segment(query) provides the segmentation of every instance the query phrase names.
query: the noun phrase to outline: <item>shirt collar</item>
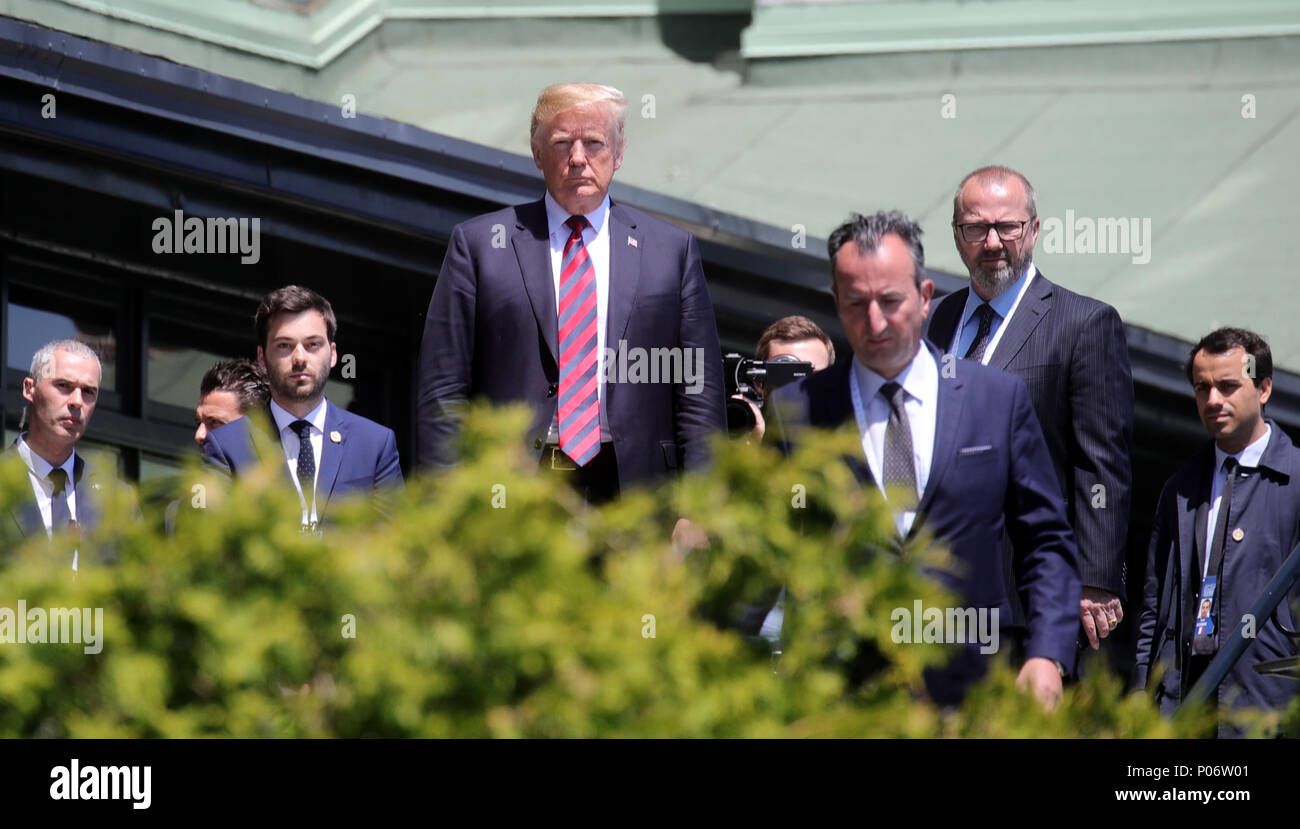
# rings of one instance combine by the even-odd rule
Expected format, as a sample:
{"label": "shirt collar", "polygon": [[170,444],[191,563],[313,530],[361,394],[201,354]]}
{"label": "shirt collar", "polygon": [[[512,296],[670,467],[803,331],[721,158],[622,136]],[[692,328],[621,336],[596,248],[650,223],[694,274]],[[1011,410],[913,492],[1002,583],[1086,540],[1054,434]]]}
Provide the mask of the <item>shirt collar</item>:
{"label": "shirt collar", "polygon": [[1215,455],[1215,473],[1223,468],[1224,461],[1229,457],[1235,458],[1239,466],[1246,467],[1258,467],[1262,457],[1268,446],[1271,433],[1271,426],[1266,423],[1266,431],[1263,435],[1236,454],[1230,455],[1215,445],[1214,449]]}
{"label": "shirt collar", "polygon": [[900,384],[908,395],[925,404],[932,389],[937,388],[937,365],[928,348],[922,343],[910,363],[891,381],[887,380],[866,366],[855,356],[853,360],[853,369],[856,374],[864,403],[868,403],[879,394],[880,389],[886,382],[894,382]]}
{"label": "shirt collar", "polygon": [[[277,432],[281,434],[299,419],[272,400],[270,404],[271,413],[277,428]],[[308,421],[315,430],[324,433],[326,406],[327,400],[323,397],[321,401],[304,419]]]}
{"label": "shirt collar", "polygon": [[[548,232],[553,237],[558,233],[567,238],[571,232],[565,223],[572,215],[563,209],[548,191],[544,196],[544,200],[548,222]],[[585,216],[595,234],[599,235],[607,218],[610,207],[610,200],[607,193],[600,205]]]}
{"label": "shirt collar", "polygon": [[[37,453],[32,450],[26,440],[26,432],[22,432],[17,442],[17,451],[24,461],[28,468],[37,478],[43,482],[47,480],[50,472],[55,468]],[[76,454],[74,450],[59,468],[64,469],[69,482],[74,481],[75,460]]]}
{"label": "shirt collar", "polygon": [[[1034,277],[1036,273],[1036,268],[1032,260],[1021,277],[987,303],[998,315],[1001,320],[1006,320],[1021,294]],[[959,332],[974,315],[976,308],[985,302],[972,287],[969,291],[958,330]]]}

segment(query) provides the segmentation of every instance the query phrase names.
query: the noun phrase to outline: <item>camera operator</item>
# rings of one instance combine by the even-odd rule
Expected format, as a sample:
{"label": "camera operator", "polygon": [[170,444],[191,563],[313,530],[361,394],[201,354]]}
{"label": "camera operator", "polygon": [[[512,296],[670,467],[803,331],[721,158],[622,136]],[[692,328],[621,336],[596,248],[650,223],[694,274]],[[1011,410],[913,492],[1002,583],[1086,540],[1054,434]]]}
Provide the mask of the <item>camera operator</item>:
{"label": "camera operator", "polygon": [[[813,372],[822,371],[834,362],[835,352],[831,339],[817,324],[804,316],[791,315],[774,322],[761,335],[756,348],[756,359],[761,362],[776,361],[811,364]],[[747,425],[752,421],[747,441],[757,442],[762,440],[765,432],[765,422],[761,408],[768,392],[775,384],[764,385],[761,381],[755,381],[752,386],[739,389],[728,402],[728,418],[733,437],[740,437],[733,426],[741,422]],[[747,405],[751,414],[746,416],[743,409],[738,410],[731,400],[740,401]],[[727,377],[729,383],[734,372],[729,370]]]}

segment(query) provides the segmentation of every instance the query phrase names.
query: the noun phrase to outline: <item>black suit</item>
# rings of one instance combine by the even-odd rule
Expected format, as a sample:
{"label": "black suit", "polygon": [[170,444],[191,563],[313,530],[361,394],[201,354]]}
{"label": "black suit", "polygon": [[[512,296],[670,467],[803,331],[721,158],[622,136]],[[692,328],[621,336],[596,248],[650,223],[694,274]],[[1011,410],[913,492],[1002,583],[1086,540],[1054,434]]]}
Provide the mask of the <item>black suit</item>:
{"label": "black suit", "polygon": [[[987,364],[1018,375],[1024,381],[1043,431],[1078,546],[1081,583],[1124,597],[1126,537],[1131,499],[1131,447],[1134,411],[1132,376],[1123,326],[1115,308],[1055,285],[1038,272],[1019,303]],[[930,317],[927,337],[943,351],[951,349],[970,288],[957,291],[940,301]]]}
{"label": "black suit", "polygon": [[[497,404],[526,401],[534,411],[528,446],[540,450],[556,408],[559,378],[556,304],[546,207],[541,199],[472,219],[454,227],[428,311],[418,367],[418,442],[420,466],[447,466],[456,461],[457,407],[467,399],[482,398]],[[602,403],[617,463],[620,488],[661,477],[680,467],[699,467],[707,461],[709,438],[725,425],[720,346],[696,240],[690,233],[635,209],[612,203],[609,212],[609,281],[605,348],[670,348],[702,353],[703,383],[695,394],[678,382],[602,383]]]}

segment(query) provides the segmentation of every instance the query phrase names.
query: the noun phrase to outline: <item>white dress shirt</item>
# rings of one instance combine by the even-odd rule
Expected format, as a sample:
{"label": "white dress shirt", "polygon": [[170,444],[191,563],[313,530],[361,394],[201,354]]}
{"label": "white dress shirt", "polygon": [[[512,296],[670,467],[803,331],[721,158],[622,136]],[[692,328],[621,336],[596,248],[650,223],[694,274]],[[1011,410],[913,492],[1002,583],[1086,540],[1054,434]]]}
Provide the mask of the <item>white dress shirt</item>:
{"label": "white dress shirt", "polygon": [[[1007,327],[1007,323],[1018,307],[1030,283],[1036,275],[1036,268],[1031,261],[1022,277],[988,303],[994,314],[989,341],[986,346],[980,363],[987,365]],[[975,314],[976,308],[985,302],[972,288],[969,292],[961,317],[948,352],[963,358],[975,340],[978,332],[979,321]]]}
{"label": "white dress shirt", "polygon": [[[45,529],[49,537],[53,537],[52,518],[53,483],[47,479],[51,471],[56,468],[32,450],[26,441],[26,431],[17,440],[17,451],[27,467],[29,478]],[[74,468],[75,470],[75,451],[59,466],[67,473],[65,493],[71,520],[77,521]],[[73,552],[72,571],[78,571],[78,552],[75,548]]]}
{"label": "white dress shirt", "polygon": [[[937,364],[929,350],[922,344],[913,359],[893,380],[904,388],[905,396],[904,408],[910,426],[918,501],[927,484],[933,455],[936,424],[939,374]],[[864,365],[855,357],[850,378],[851,393],[864,454],[878,488],[884,495],[883,470],[884,439],[891,410],[890,404],[879,392],[887,380]],[[905,536],[910,530],[916,514],[913,509],[897,515],[897,526],[900,536]]]}
{"label": "white dress shirt", "polygon": [[[922,344],[912,362],[892,380],[901,385],[905,393],[904,409],[907,415],[912,439],[913,455],[918,501],[928,482],[935,439],[939,374],[937,365],[930,351]],[[884,495],[883,472],[884,441],[888,418],[892,410],[890,403],[878,391],[888,381],[865,366],[855,356],[850,374],[850,389],[864,454],[878,489]],[[774,645],[779,644],[783,623],[786,592],[783,586],[775,606],[765,616],[758,635]],[[908,509],[895,517],[897,533],[905,538],[914,523],[916,512]]]}
{"label": "white dress shirt", "polygon": [[1212,549],[1217,520],[1223,493],[1227,480],[1227,475],[1224,465],[1226,459],[1233,456],[1239,467],[1257,467],[1267,447],[1271,433],[1271,427],[1266,424],[1266,431],[1262,436],[1234,455],[1230,455],[1216,446],[1214,450],[1215,466],[1211,489],[1211,499],[1206,530],[1206,553],[1203,565],[1203,578],[1207,577],[1210,557],[1208,553]]}
{"label": "white dress shirt", "polygon": [[319,477],[327,402],[323,397],[321,403],[302,419],[310,423],[310,442],[314,457],[315,476],[313,480],[313,498],[309,505],[306,500],[297,474],[299,452],[301,444],[299,436],[291,426],[298,418],[281,407],[272,399],[270,405],[272,415],[281,439],[291,479],[299,495],[302,508],[302,524],[308,525],[319,521],[316,502],[316,482]]}

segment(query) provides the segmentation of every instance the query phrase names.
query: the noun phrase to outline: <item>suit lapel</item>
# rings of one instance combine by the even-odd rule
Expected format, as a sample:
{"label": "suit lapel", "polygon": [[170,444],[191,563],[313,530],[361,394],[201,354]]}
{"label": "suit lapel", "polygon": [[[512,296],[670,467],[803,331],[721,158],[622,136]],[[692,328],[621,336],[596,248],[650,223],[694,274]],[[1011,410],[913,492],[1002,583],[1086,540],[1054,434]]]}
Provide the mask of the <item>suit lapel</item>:
{"label": "suit lapel", "polygon": [[[810,403],[810,424],[819,427],[837,427],[851,430],[861,444],[861,439],[852,398],[849,375],[854,359],[851,355],[848,360],[841,361],[825,370],[828,379],[818,387],[818,394]],[[845,456],[845,460],[858,482],[865,487],[873,488],[877,485],[863,453],[860,449],[855,454]]]}
{"label": "suit lapel", "polygon": [[[285,479],[291,487],[295,485],[295,477],[288,465],[282,436],[278,427],[269,402],[263,409],[265,417],[266,434],[271,442],[267,445],[267,449],[272,452],[271,457],[277,461],[284,472]],[[256,421],[249,420],[249,441],[252,452],[252,459],[259,461],[264,461],[258,440],[254,439],[253,428],[257,426]]]}
{"label": "suit lapel", "polygon": [[[918,517],[913,526],[913,534],[922,522],[922,517],[926,512],[958,449],[957,438],[966,398],[964,384],[963,372],[958,368],[953,377],[945,377],[942,369],[939,376],[935,436],[930,470],[926,487],[917,508]],[[941,364],[940,358],[936,356],[936,363]]]}
{"label": "suit lapel", "polygon": [[334,405],[327,402],[324,434],[322,438],[321,461],[317,474],[316,491],[317,512],[319,517],[323,515],[337,480],[348,437],[347,431]]}
{"label": "suit lapel", "polygon": [[1178,511],[1179,565],[1182,581],[1185,586],[1182,597],[1182,607],[1177,610],[1181,616],[1180,629],[1184,640],[1190,643],[1196,598],[1199,593],[1200,581],[1196,576],[1200,571],[1199,555],[1205,550],[1206,538],[1205,526],[1208,515],[1211,485],[1211,468],[1213,461],[1213,447],[1208,444],[1208,458],[1205,450],[1198,454],[1194,467],[1198,473],[1187,488],[1177,494]]}
{"label": "suit lapel", "polygon": [[[39,507],[33,493],[31,498],[25,498],[11,508],[9,512],[12,519],[22,534],[26,537],[37,535],[45,535],[46,531]],[[10,455],[18,455],[17,446],[17,439],[4,453],[6,457]],[[74,467],[74,471],[79,471],[82,460],[78,454]],[[30,469],[25,479],[30,489]]]}
{"label": "suit lapel", "polygon": [[936,309],[927,336],[938,348],[940,352],[947,353],[953,344],[957,326],[969,294],[969,288],[953,292],[941,302]]}
{"label": "suit lapel", "polygon": [[1193,546],[1187,552],[1189,568],[1184,572],[1191,572],[1200,570],[1203,564],[1207,548],[1206,543],[1206,527],[1209,511],[1209,502],[1208,493],[1203,492],[1186,514],[1190,516],[1193,523],[1192,530]]}
{"label": "suit lapel", "polygon": [[82,528],[90,529],[98,526],[101,511],[99,485],[92,471],[78,452],[74,457],[74,474],[77,522]]}
{"label": "suit lapel", "polygon": [[609,254],[610,272],[605,346],[610,347],[624,337],[636,298],[640,272],[642,242],[634,224],[620,206],[612,204],[608,213],[609,231]]}
{"label": "suit lapel", "polygon": [[544,201],[538,201],[517,207],[517,226],[512,242],[526,291],[540,331],[554,361],[558,361],[557,314],[554,279],[551,268],[549,232]]}
{"label": "suit lapel", "polygon": [[39,533],[44,534],[44,525],[39,508],[34,500],[24,500],[11,512],[11,516],[24,536],[31,536]]}
{"label": "suit lapel", "polygon": [[816,391],[810,397],[808,416],[808,423],[813,426],[823,428],[836,427],[849,422],[856,423],[853,402],[851,397],[850,374],[854,357],[849,358],[836,363],[817,375],[819,382],[809,386]]}
{"label": "suit lapel", "polygon": [[1053,286],[1039,271],[1030,283],[1010,319],[1004,332],[988,362],[989,365],[1005,370],[1050,309]]}

